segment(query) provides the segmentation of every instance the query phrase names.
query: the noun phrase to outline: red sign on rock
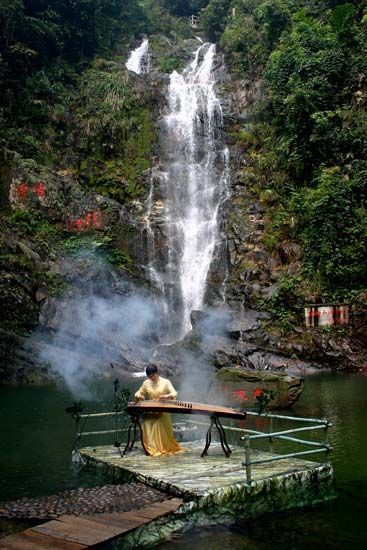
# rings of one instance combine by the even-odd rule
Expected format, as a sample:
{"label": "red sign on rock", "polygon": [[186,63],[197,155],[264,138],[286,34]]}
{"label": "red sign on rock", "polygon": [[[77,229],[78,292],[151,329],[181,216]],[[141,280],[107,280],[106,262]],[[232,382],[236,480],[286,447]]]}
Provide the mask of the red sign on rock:
{"label": "red sign on rock", "polygon": [[37,182],[33,189],[35,193],[38,197],[42,197],[45,195],[46,187],[45,183],[41,181],[39,182]]}
{"label": "red sign on rock", "polygon": [[31,186],[24,181],[20,181],[22,182],[16,187],[16,192],[20,201],[23,202],[28,198],[29,193],[33,193],[39,198],[44,197],[46,193],[46,184],[41,181],[37,182],[34,186]]}
{"label": "red sign on rock", "polygon": [[23,202],[27,197],[29,191],[29,187],[26,183],[22,181],[17,188],[17,192],[19,199]]}
{"label": "red sign on rock", "polygon": [[102,214],[100,210],[96,210],[87,213],[82,217],[74,219],[69,218],[66,223],[67,228],[70,232],[74,230],[79,232],[81,231],[93,229],[101,229],[103,224],[102,219]]}

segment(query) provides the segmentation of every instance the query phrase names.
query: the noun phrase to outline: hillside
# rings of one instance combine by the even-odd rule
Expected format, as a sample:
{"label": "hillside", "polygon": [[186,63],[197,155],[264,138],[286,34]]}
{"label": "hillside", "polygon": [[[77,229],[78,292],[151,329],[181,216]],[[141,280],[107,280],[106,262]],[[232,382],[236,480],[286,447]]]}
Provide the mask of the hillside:
{"label": "hillside", "polygon": [[[0,8],[0,116],[1,169],[0,294],[2,342],[2,378],[24,379],[24,371],[9,376],[9,364],[16,356],[23,367],[24,360],[13,351],[19,346],[18,336],[27,336],[40,327],[46,334],[58,329],[58,320],[71,296],[83,296],[89,291],[102,295],[129,294],[138,286],[147,294],[149,285],[144,270],[145,254],[141,240],[141,223],[158,146],[157,125],[162,112],[167,74],[181,69],[190,58],[196,33],[218,43],[225,62],[220,88],[231,155],[231,195],[225,208],[228,251],[227,303],[235,309],[242,306],[271,313],[252,339],[261,351],[342,367],[363,368],[364,326],[350,330],[339,328],[302,333],[302,306],[308,302],[349,302],[360,312],[366,305],[366,146],[366,77],[367,3],[307,0],[209,0],[141,0],[88,2],[4,0]],[[140,43],[142,36],[150,36],[154,68],[147,83],[127,71],[124,64],[130,51]],[[199,29],[189,28],[188,15],[199,14]],[[28,368],[34,368],[33,359],[27,359]],[[212,287],[217,279],[212,268]]]}

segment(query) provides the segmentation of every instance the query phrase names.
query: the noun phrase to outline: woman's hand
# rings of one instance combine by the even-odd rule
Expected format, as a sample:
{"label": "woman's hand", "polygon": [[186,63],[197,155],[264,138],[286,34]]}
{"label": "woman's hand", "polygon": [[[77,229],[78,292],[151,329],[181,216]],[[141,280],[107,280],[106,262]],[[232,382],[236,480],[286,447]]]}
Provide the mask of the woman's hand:
{"label": "woman's hand", "polygon": [[140,394],[135,394],[135,402],[139,402],[145,399],[144,396],[143,396]]}

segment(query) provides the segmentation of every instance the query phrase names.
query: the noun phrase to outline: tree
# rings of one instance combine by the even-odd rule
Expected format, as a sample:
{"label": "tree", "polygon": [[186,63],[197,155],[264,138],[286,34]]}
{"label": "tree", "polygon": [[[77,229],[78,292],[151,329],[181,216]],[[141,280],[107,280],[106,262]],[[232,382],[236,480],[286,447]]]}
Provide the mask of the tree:
{"label": "tree", "polygon": [[321,161],[318,149],[314,148],[311,137],[315,124],[314,114],[319,111],[331,110],[340,104],[343,98],[343,87],[348,65],[345,54],[331,25],[307,16],[303,11],[294,16],[292,31],[283,34],[277,49],[270,55],[265,74],[270,88],[270,94],[277,124],[282,134],[280,152],[288,161],[288,167],[294,177],[299,181],[308,180],[312,175],[313,167]]}
{"label": "tree", "polygon": [[207,6],[201,10],[200,15],[201,24],[206,30],[210,39],[210,40],[217,41],[220,35],[223,31],[226,25],[228,13],[231,2],[231,0],[210,0]]}

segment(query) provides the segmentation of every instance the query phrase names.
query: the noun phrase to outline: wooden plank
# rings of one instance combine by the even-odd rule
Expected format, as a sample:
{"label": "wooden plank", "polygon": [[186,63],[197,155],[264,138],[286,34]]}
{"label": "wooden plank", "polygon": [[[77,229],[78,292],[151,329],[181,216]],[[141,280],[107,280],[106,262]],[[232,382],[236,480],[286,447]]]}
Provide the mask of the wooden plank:
{"label": "wooden plank", "polygon": [[83,550],[87,548],[87,546],[72,543],[35,532],[31,529],[0,539],[0,548],[10,550],[33,550],[44,549],[67,550]]}
{"label": "wooden plank", "polygon": [[180,499],[170,500],[157,503],[154,503],[148,507],[147,507],[134,511],[137,515],[142,515],[145,517],[152,517],[149,515],[144,514],[152,514],[155,512],[157,516],[161,515],[165,515],[171,512],[176,511],[180,506],[184,502]]}
{"label": "wooden plank", "polygon": [[139,517],[146,518],[152,520],[165,515],[169,513],[169,510],[161,508],[154,508],[156,509],[150,508],[145,508],[138,510],[134,510],[134,514]]}
{"label": "wooden plank", "polygon": [[152,507],[165,508],[171,510],[175,510],[180,506],[183,504],[183,500],[180,498],[173,498],[171,499],[170,499],[159,502],[152,503],[150,506]]}
{"label": "wooden plank", "polygon": [[130,531],[177,509],[183,503],[182,499],[174,498],[153,504],[139,509],[135,509],[128,512],[82,516],[64,515],[56,519],[0,540],[0,550],[35,550],[45,548],[59,550],[82,550],[88,547],[101,543]]}
{"label": "wooden plank", "polygon": [[150,520],[146,518],[139,517],[135,515],[136,510],[133,510],[129,512],[121,512],[120,515],[122,520],[126,519],[126,520],[131,522],[136,521],[134,522],[139,522],[138,525],[146,523],[148,523]]}
{"label": "wooden plank", "polygon": [[67,541],[87,546],[91,546],[97,543],[94,533],[88,532],[84,532],[82,533],[75,529],[74,530],[69,526],[56,521],[52,521],[42,525],[34,527],[33,528],[34,531]]}
{"label": "wooden plank", "polygon": [[110,514],[106,514],[95,516],[83,516],[83,518],[88,519],[92,519],[94,522],[102,524],[108,524],[124,527],[131,525],[133,528],[141,525],[141,518],[135,518],[135,520],[125,518],[121,517],[119,513],[114,513]]}
{"label": "wooden plank", "polygon": [[111,524],[92,521],[94,519],[90,519],[80,516],[65,515],[58,518],[58,521],[62,522],[77,528],[81,530],[91,530],[96,531],[101,536],[106,537],[106,539],[115,537],[117,535],[121,532],[121,529]]}
{"label": "wooden plank", "polygon": [[[76,517],[72,519],[71,515],[67,521],[54,520],[40,526],[33,528],[38,532],[65,539],[65,540],[87,545],[99,544],[117,536],[128,532],[151,520],[148,519],[134,517],[135,522],[125,521],[117,527],[113,525],[109,527],[96,522],[92,523],[89,519],[83,520]],[[132,518],[125,518],[128,520]]]}

